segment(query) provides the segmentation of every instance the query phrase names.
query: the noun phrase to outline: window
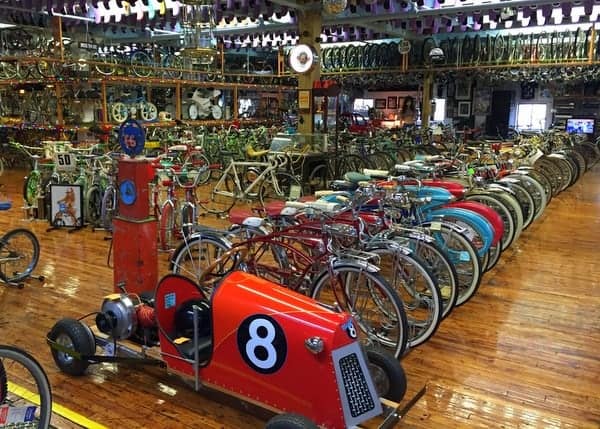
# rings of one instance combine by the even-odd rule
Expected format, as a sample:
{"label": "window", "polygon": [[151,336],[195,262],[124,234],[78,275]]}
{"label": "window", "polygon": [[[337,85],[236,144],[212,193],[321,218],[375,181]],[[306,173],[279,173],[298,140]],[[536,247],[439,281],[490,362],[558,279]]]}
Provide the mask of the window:
{"label": "window", "polygon": [[542,130],[546,128],[547,104],[518,104],[516,127],[519,130]]}
{"label": "window", "polygon": [[354,100],[354,102],[353,111],[359,113],[363,114],[364,116],[368,116],[368,112],[370,108],[373,108],[374,104],[374,100],[372,99],[362,99],[358,98]]}
{"label": "window", "polygon": [[433,101],[435,102],[435,106],[433,114],[433,121],[439,122],[443,122],[446,116],[446,99],[442,98],[434,98]]}

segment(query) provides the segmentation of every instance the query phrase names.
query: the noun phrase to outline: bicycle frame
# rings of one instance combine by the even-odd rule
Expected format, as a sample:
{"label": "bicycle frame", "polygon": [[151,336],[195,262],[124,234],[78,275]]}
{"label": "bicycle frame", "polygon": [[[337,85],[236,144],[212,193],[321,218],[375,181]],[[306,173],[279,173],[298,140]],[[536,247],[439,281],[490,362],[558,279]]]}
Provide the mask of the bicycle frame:
{"label": "bicycle frame", "polygon": [[[270,162],[233,161],[233,159],[224,171],[220,179],[215,186],[215,193],[238,199],[247,198],[253,189],[260,185],[264,179],[270,176],[270,177],[276,185],[275,172],[282,166],[278,164],[276,165]],[[237,167],[258,167],[263,169],[261,173],[243,190]],[[227,174],[232,174],[235,184],[235,189],[228,191],[220,189],[227,177]]]}

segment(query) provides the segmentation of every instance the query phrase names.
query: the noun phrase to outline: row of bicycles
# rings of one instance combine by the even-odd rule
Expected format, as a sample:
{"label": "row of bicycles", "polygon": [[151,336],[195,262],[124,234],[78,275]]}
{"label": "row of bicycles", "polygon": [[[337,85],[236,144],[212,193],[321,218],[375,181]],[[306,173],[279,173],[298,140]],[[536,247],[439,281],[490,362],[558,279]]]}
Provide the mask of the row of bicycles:
{"label": "row of bicycles", "polygon": [[343,180],[331,181],[329,190],[317,192],[314,197],[287,196],[290,201],[268,201],[253,210],[232,208],[227,212],[232,225],[225,231],[196,226],[181,235],[180,243],[171,256],[171,269],[206,286],[208,295],[223,276],[236,269],[244,269],[308,295],[331,307],[344,309],[355,317],[367,341],[388,348],[398,357],[431,338],[445,317],[476,294],[484,274],[495,266],[503,252],[512,246],[524,231],[542,216],[550,201],[579,180],[600,158],[598,145],[584,142],[574,144],[556,139],[533,138],[507,147],[498,143],[480,145],[460,154],[430,155],[396,165],[390,169],[346,173]]}

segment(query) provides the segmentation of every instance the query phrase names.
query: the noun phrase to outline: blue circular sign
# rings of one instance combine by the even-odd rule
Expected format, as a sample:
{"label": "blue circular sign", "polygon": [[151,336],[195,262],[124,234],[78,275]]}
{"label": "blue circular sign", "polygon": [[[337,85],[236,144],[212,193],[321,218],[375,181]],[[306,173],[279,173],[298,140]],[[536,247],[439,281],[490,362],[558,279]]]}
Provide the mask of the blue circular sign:
{"label": "blue circular sign", "polygon": [[125,153],[131,157],[134,157],[142,153],[145,143],[145,133],[141,124],[133,119],[128,119],[123,122],[119,130],[119,143],[124,153]]}
{"label": "blue circular sign", "polygon": [[133,181],[129,180],[124,180],[120,185],[119,189],[121,201],[126,205],[132,205],[135,201],[137,197],[137,193],[135,185]]}

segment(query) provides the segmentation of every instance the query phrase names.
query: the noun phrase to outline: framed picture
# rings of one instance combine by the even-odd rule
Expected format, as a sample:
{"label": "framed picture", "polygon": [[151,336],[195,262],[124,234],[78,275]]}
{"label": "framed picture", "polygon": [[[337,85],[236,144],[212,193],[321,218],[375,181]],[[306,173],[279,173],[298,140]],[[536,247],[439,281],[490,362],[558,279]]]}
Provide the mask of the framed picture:
{"label": "framed picture", "polygon": [[375,108],[378,109],[385,109],[386,107],[386,99],[375,99]]}
{"label": "framed picture", "polygon": [[458,100],[471,100],[471,79],[466,79],[464,80],[457,80],[455,84],[455,98]]}
{"label": "framed picture", "polygon": [[84,215],[83,210],[83,188],[79,185],[55,185],[50,186],[50,195],[51,205],[49,217],[50,222],[53,227],[82,227]]}
{"label": "framed picture", "polygon": [[298,109],[302,111],[309,111],[311,106],[311,94],[310,90],[299,90],[298,93]]}
{"label": "framed picture", "polygon": [[458,111],[457,116],[460,117],[469,117],[471,114],[471,102],[469,101],[459,101],[458,104]]}
{"label": "framed picture", "polygon": [[390,109],[397,109],[398,105],[397,104],[397,97],[393,96],[394,97],[389,96],[391,97],[387,97],[387,108]]}

